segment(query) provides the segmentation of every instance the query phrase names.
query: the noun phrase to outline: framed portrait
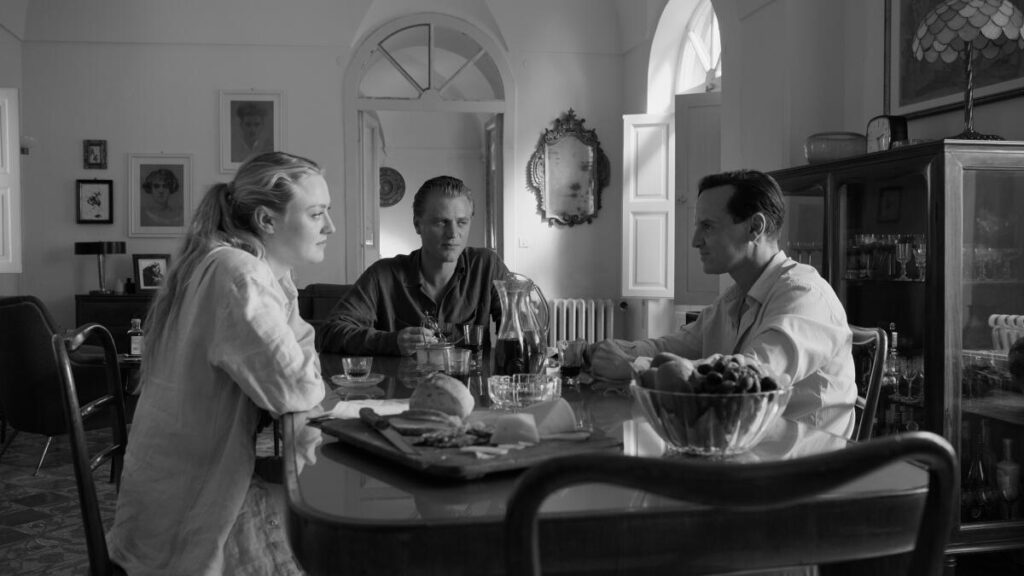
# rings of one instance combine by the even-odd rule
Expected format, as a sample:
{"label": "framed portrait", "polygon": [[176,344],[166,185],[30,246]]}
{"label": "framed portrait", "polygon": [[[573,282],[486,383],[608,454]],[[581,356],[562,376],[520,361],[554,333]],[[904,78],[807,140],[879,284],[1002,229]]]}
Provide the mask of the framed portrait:
{"label": "framed portrait", "polygon": [[191,154],[139,154],[131,153],[129,157],[128,196],[129,220],[129,237],[172,237],[182,235],[186,228],[186,221],[191,212],[191,185],[192,179]]}
{"label": "framed portrait", "polygon": [[168,273],[170,262],[170,254],[132,254],[134,280],[140,292],[154,292],[162,285]]}
{"label": "framed portrait", "polygon": [[252,156],[283,148],[283,92],[252,91],[220,91],[220,156],[222,172],[234,172],[242,162]]}
{"label": "framed portrait", "polygon": [[76,180],[76,222],[82,224],[113,224],[113,185],[112,180]]}
{"label": "framed portrait", "polygon": [[[915,118],[962,108],[966,78],[963,60],[959,58],[952,63],[919,61],[913,56],[912,45],[915,32],[922,19],[943,0],[886,0],[885,31],[885,113]],[[991,60],[978,55],[974,60],[974,101],[975,105],[1024,94],[1024,51],[1014,51]]]}
{"label": "framed portrait", "polygon": [[83,140],[83,169],[107,169],[107,140]]}
{"label": "framed portrait", "polygon": [[878,222],[897,222],[900,218],[902,189],[897,187],[886,187],[879,190],[879,196],[877,216]]}

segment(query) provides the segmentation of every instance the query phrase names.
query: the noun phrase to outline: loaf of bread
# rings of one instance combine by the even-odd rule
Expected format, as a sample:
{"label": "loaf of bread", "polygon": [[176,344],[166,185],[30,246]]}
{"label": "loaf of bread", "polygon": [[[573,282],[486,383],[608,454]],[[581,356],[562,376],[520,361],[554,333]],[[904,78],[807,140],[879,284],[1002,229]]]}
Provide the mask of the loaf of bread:
{"label": "loaf of bread", "polygon": [[462,418],[468,416],[473,410],[475,402],[467,387],[458,380],[447,375],[439,373],[418,384],[411,396],[409,406],[410,410],[434,410]]}

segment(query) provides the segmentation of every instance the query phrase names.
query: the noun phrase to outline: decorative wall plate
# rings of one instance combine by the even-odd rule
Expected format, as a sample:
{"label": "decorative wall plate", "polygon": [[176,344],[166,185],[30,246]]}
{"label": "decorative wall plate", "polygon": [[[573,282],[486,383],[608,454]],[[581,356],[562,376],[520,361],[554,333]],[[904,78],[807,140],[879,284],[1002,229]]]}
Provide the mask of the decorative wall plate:
{"label": "decorative wall plate", "polygon": [[403,198],[405,191],[405,182],[403,177],[396,169],[389,167],[380,167],[380,207],[389,207],[395,205]]}

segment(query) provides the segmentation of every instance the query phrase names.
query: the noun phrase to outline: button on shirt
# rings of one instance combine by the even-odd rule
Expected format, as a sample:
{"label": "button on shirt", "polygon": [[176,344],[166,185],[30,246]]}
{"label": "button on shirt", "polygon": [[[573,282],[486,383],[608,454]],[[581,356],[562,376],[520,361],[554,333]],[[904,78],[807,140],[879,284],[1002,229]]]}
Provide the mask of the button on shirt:
{"label": "button on shirt", "polygon": [[705,358],[715,353],[748,355],[755,358],[772,373],[789,376],[794,384],[794,392],[785,412],[785,417],[803,421],[836,434],[848,437],[853,433],[856,390],[852,352],[852,336],[843,306],[828,283],[810,266],[796,262],[780,251],[771,260],[761,275],[745,296],[735,284],[701,313],[697,321],[681,327],[680,331],[661,338],[644,340],[633,343],[617,342],[624,351],[634,356],[651,356],[663,350],[690,359]]}
{"label": "button on shirt", "polygon": [[313,328],[298,316],[297,292],[288,275],[278,280],[265,262],[237,248],[219,247],[202,260],[183,287],[183,300],[172,316],[157,350],[146,356],[141,395],[131,429],[113,528],[108,538],[112,558],[130,574],[221,574],[224,570],[224,546],[251,484],[255,461],[255,435],[261,408],[275,414],[312,409],[324,399],[325,389],[313,343]]}
{"label": "button on shirt", "polygon": [[362,274],[353,287],[336,306],[318,336],[318,347],[321,351],[357,355],[399,355],[397,332],[408,327],[420,327],[425,316],[432,315],[441,323],[487,325],[490,319],[500,323],[501,311],[500,302],[492,281],[503,279],[509,270],[492,250],[466,247],[458,259],[453,276],[436,302],[423,291],[420,270],[421,250],[377,261]]}

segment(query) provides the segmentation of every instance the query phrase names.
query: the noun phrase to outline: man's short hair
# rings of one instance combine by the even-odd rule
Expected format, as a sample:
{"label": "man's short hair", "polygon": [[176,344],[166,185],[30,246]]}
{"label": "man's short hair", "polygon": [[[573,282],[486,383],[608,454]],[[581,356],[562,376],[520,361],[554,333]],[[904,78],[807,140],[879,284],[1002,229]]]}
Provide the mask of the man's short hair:
{"label": "man's short hair", "polygon": [[451,176],[439,176],[430,179],[423,183],[414,196],[413,205],[414,220],[419,219],[423,215],[428,197],[431,193],[437,192],[442,196],[448,198],[464,197],[468,199],[471,207],[471,214],[475,213],[474,204],[470,189],[459,179]]}
{"label": "man's short hair", "polygon": [[734,222],[741,222],[759,212],[765,215],[766,223],[765,235],[777,236],[784,222],[785,207],[780,186],[770,175],[756,170],[737,170],[704,176],[700,181],[698,187],[698,196],[708,189],[729,185],[733,186],[733,193],[727,203],[726,207]]}

